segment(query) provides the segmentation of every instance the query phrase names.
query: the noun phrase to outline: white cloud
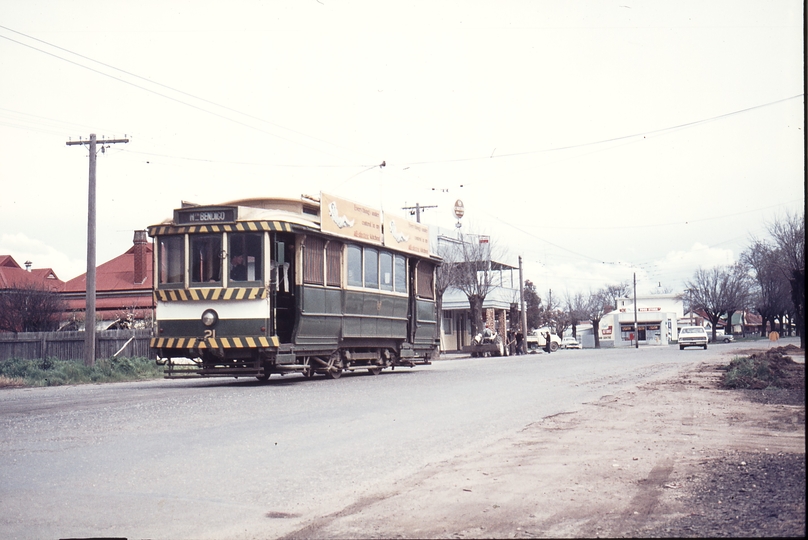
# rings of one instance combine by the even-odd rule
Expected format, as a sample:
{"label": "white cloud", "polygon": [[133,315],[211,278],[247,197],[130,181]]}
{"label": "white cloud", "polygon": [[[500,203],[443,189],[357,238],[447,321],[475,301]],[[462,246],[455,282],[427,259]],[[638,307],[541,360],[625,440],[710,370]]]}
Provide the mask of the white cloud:
{"label": "white cloud", "polygon": [[65,281],[84,273],[86,269],[86,261],[75,259],[42,241],[28,237],[23,233],[10,234],[5,232],[0,237],[0,254],[11,255],[22,268],[26,261],[31,261],[34,268],[52,268],[59,278]]}

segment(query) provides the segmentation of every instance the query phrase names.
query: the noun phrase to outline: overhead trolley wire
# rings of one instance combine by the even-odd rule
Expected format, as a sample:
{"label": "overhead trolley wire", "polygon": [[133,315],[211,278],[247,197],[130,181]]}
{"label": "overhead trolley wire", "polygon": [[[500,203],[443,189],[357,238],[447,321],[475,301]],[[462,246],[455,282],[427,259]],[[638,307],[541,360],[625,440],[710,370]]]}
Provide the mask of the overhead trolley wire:
{"label": "overhead trolley wire", "polygon": [[[295,144],[314,150],[322,152],[333,157],[340,157],[323,150],[315,148],[236,119],[204,108],[124,79],[31,45],[6,36],[0,35],[0,37],[7,40],[112,79],[197,110],[280,139]],[[105,67],[177,93],[217,107],[291,132],[344,150],[355,151],[338,145],[274,123],[235,109],[214,102],[157,82],[105,63],[101,62],[59,46],[12,29],[0,24],[0,29],[6,30]]]}

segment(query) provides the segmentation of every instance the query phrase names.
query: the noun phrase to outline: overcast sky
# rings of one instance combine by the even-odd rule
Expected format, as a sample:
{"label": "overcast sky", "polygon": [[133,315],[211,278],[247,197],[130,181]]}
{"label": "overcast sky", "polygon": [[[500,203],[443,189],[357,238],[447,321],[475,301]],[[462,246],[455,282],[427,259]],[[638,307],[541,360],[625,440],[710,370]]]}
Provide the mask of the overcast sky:
{"label": "overcast sky", "polygon": [[130,143],[113,145],[98,157],[98,264],[129,249],[134,231],[165,220],[181,202],[218,203],[244,197],[329,193],[401,214],[403,206],[426,205],[421,222],[454,229],[453,202],[464,201],[463,232],[488,234],[507,249],[511,261],[522,255],[526,276],[542,292],[575,293],[638,277],[640,293],[659,286],[679,292],[697,268],[735,262],[753,235],[766,236],[766,222],[804,207],[803,11],[801,1],[429,1],[419,2],[341,1],[82,1],[0,0],[0,253],[52,269],[65,281],[86,271],[88,153],[84,147],[64,144],[82,137],[130,138]]}

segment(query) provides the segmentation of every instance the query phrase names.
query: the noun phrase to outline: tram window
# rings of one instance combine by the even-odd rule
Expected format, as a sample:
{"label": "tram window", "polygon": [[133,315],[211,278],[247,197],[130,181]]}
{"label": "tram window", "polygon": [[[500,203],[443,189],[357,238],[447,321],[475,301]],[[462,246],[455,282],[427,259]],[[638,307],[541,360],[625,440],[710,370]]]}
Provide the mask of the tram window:
{"label": "tram window", "polygon": [[322,238],[312,237],[307,237],[305,241],[303,256],[304,271],[303,276],[304,283],[322,285],[324,284],[324,253],[325,243]]}
{"label": "tram window", "polygon": [[263,267],[262,252],[262,233],[232,233],[228,235],[228,254],[229,266],[228,281],[258,281],[262,280],[262,271]]}
{"label": "tram window", "polygon": [[191,279],[192,283],[202,283],[221,282],[222,277],[221,274],[222,236],[218,235],[193,235],[191,238]]}
{"label": "tram window", "polygon": [[434,295],[433,280],[434,276],[433,265],[425,261],[421,261],[417,267],[417,293],[419,297],[430,299],[434,299]]}
{"label": "tram window", "polygon": [[381,252],[379,256],[380,274],[380,287],[382,290],[389,291],[393,291],[393,255],[389,252]]}
{"label": "tram window", "polygon": [[330,286],[341,287],[341,270],[340,257],[342,249],[342,243],[331,241],[327,244],[326,251],[326,273],[327,285]]}
{"label": "tram window", "polygon": [[362,276],[362,248],[355,245],[349,245],[347,251],[347,284],[350,286],[355,286],[360,287],[363,285]]}
{"label": "tram window", "polygon": [[158,279],[160,284],[182,284],[184,281],[184,236],[167,236],[159,238],[159,250],[158,254],[159,272]]}
{"label": "tram window", "polygon": [[395,291],[405,293],[407,289],[406,285],[407,281],[406,276],[406,261],[404,257],[400,255],[396,255],[395,258],[394,284]]}
{"label": "tram window", "polygon": [[367,288],[379,289],[379,276],[378,257],[379,255],[377,250],[369,248],[365,248],[364,253],[364,286]]}

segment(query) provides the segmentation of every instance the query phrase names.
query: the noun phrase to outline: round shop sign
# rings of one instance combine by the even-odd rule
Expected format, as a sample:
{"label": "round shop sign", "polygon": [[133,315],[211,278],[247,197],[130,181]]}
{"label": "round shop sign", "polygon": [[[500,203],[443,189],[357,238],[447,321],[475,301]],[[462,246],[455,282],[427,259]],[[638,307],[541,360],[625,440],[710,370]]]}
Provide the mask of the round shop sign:
{"label": "round shop sign", "polygon": [[464,216],[464,206],[463,202],[459,199],[455,201],[454,210],[454,214],[458,220]]}

